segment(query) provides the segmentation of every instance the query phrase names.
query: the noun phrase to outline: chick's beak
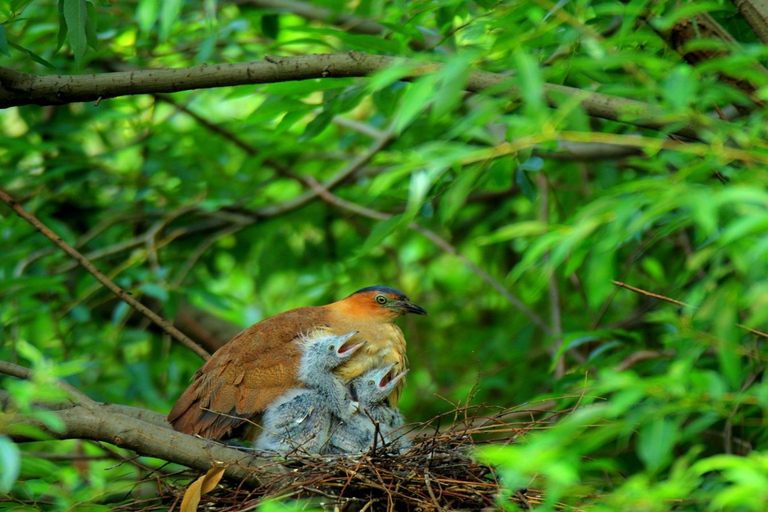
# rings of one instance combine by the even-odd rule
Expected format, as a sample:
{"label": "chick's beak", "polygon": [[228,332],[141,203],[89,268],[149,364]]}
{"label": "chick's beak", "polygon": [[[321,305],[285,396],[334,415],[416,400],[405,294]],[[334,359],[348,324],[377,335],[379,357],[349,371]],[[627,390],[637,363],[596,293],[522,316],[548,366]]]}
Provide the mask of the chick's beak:
{"label": "chick's beak", "polygon": [[379,385],[382,387],[385,385],[394,386],[401,380],[402,380],[409,371],[409,369],[406,369],[390,379],[385,379],[388,381],[386,382],[385,383],[383,378]]}
{"label": "chick's beak", "polygon": [[339,354],[343,354],[346,356],[351,356],[353,354],[364,345],[365,345],[367,341],[363,341],[353,345],[345,345],[341,347],[338,352]]}
{"label": "chick's beak", "polygon": [[401,306],[406,313],[411,313],[421,315],[428,315],[427,311],[421,307],[409,301],[401,301]]}

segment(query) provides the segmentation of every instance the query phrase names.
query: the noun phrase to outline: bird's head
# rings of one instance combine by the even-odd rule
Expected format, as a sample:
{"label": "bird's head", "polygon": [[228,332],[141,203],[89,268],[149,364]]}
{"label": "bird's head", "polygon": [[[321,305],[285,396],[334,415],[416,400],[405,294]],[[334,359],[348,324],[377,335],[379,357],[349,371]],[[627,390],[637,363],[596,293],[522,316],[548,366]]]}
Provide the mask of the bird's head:
{"label": "bird's head", "polygon": [[396,289],[384,286],[371,286],[359,290],[339,302],[356,314],[387,322],[392,322],[399,317],[407,313],[412,313],[422,315],[427,315],[427,311],[410,301],[404,293]]}
{"label": "bird's head", "polygon": [[342,335],[327,334],[321,331],[316,331],[312,333],[300,335],[299,340],[302,352],[299,368],[299,378],[306,383],[312,381],[318,374],[336,367],[351,358],[354,353],[367,342],[363,341],[346,347],[345,343],[359,331],[352,331]]}
{"label": "bird's head", "polygon": [[398,384],[405,376],[409,370],[405,370],[392,377],[391,372],[396,365],[393,363],[380,368],[375,368],[366,372],[352,381],[351,388],[354,398],[364,404],[368,405],[381,402],[389,396]]}

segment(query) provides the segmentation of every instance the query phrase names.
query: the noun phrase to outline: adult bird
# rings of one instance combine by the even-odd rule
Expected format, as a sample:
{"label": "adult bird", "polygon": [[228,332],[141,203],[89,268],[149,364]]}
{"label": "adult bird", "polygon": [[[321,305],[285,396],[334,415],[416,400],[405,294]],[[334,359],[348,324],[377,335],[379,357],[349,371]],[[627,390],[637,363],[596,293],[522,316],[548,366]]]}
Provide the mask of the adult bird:
{"label": "adult bird", "polygon": [[[347,382],[370,369],[394,363],[393,373],[397,374],[406,368],[406,340],[394,320],[407,313],[426,315],[427,311],[410,301],[403,292],[384,286],[371,286],[359,290],[339,301],[323,306],[299,308],[287,311],[261,321],[241,332],[216,352],[196,373],[191,384],[180,397],[168,416],[168,420],[175,429],[185,433],[212,439],[235,437],[252,441],[260,432],[253,426],[270,403],[291,389],[304,387],[298,378],[302,334],[317,332],[340,336],[351,331],[359,332],[347,340],[345,347],[367,342],[350,359],[336,368],[333,372]],[[392,407],[396,406],[402,387],[402,382],[389,398]]]}

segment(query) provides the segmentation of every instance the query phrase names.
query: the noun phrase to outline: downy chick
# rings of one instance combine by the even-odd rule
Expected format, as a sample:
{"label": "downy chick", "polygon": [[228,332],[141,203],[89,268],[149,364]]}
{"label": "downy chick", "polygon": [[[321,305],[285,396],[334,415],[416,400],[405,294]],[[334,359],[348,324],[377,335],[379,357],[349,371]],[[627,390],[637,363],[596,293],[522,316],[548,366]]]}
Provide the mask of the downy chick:
{"label": "downy chick", "polygon": [[343,421],[349,419],[356,412],[358,405],[351,397],[347,388],[341,379],[332,373],[334,368],[346,361],[362,346],[364,342],[346,348],[341,352],[345,342],[358,332],[354,331],[340,336],[317,333],[309,337],[302,337],[303,350],[298,371],[298,379],[307,387],[289,390],[267,407],[262,420],[263,429],[254,446],[257,450],[272,451],[282,454],[298,451],[309,453],[320,453],[327,445],[333,415]]}
{"label": "downy chick", "polygon": [[395,364],[391,364],[381,368],[370,370],[350,382],[353,397],[359,401],[359,410],[349,420],[338,422],[332,426],[327,452],[332,453],[354,453],[367,450],[372,447],[377,435],[379,444],[382,440],[391,443],[391,439],[385,439],[388,434],[403,425],[403,418],[398,409],[389,405],[387,398],[406,374],[407,370],[400,373],[387,382],[387,377]]}

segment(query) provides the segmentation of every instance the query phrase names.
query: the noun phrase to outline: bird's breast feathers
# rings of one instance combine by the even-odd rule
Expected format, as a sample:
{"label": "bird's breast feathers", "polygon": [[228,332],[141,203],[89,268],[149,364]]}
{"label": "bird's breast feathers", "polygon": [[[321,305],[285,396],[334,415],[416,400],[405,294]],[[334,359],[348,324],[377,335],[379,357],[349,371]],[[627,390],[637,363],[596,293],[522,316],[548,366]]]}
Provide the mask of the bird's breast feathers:
{"label": "bird's breast feathers", "polygon": [[405,368],[406,361],[405,357],[406,343],[402,332],[394,323],[382,323],[375,325],[369,325],[364,328],[356,328],[361,332],[346,343],[357,343],[365,341],[365,345],[348,361],[339,367],[336,372],[343,380],[348,381],[370,369],[385,366],[391,363],[396,363],[394,370],[399,371]]}

